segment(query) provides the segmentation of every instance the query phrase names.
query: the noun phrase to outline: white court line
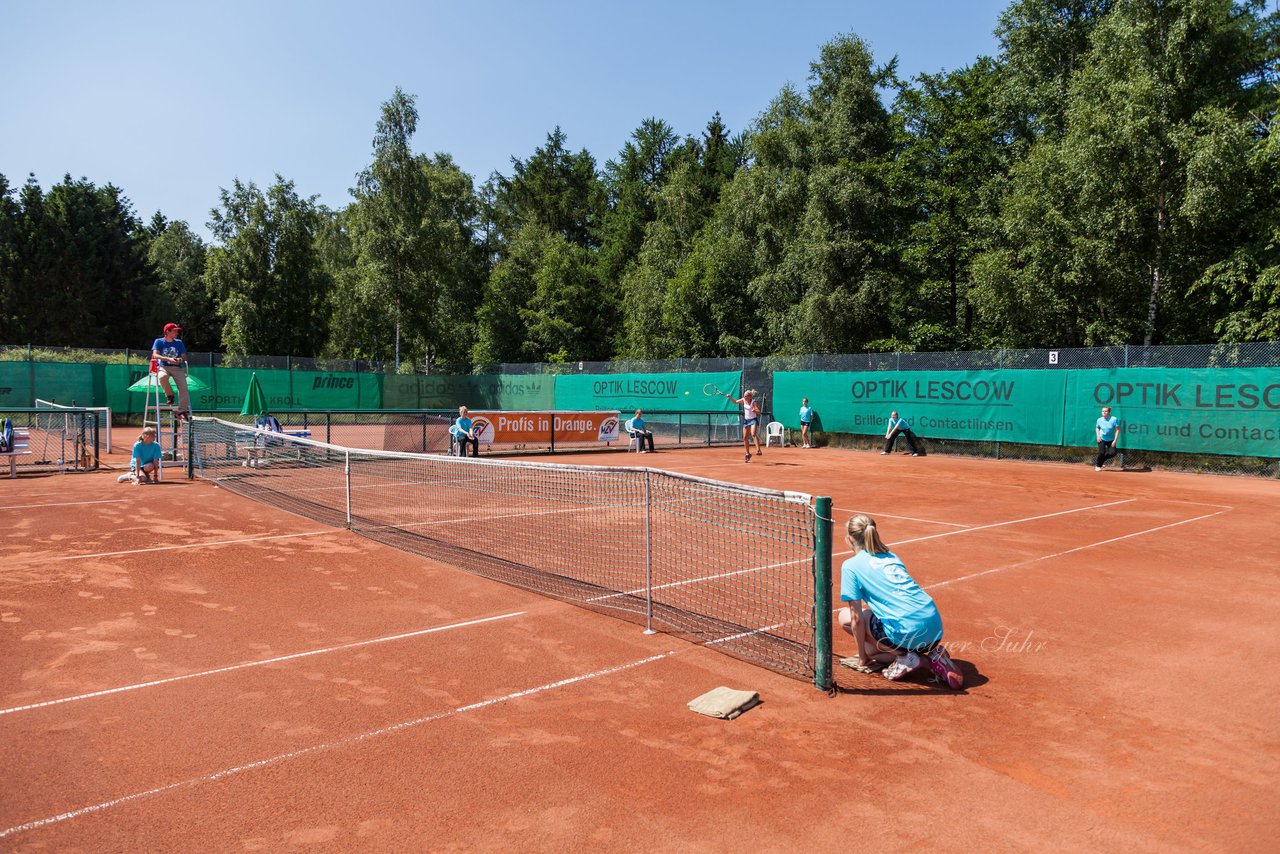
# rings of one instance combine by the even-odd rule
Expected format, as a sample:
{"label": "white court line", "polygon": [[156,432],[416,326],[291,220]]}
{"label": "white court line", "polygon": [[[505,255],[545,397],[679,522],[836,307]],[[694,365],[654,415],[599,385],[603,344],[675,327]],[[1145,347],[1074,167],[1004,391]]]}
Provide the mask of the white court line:
{"label": "white court line", "polygon": [[331,647],[221,667],[209,670],[103,690],[1,710],[0,716],[145,688],[289,661],[325,654],[426,635],[443,631],[471,626],[523,615],[522,611],[389,636],[339,645]]}
{"label": "white court line", "polygon": [[1135,537],[1206,519],[1229,512],[1229,509],[1223,510],[1168,524],[1076,547],[1060,552],[978,572],[926,586],[924,589],[933,589],[968,580],[1004,570],[1011,569],[1067,555],[1088,549],[1121,541]]}
{"label": "white court line", "polygon": [[111,499],[109,500],[81,501],[77,502],[50,503],[19,505],[0,506],[0,510],[40,508],[47,507],[60,507],[92,504],[115,503],[121,503],[129,499]]}
{"label": "white court line", "polygon": [[0,839],[19,833],[36,829],[112,808],[130,802],[179,789],[217,781],[236,775],[316,753],[351,746],[383,736],[399,732],[428,723],[592,679],[610,675],[670,657],[677,652],[671,651],[589,673],[567,678],[521,691],[413,719],[345,738],[277,755],[202,776],[195,777],[124,796],[0,830]]}
{"label": "white court line", "polygon": [[[1139,499],[1132,498],[1068,510],[977,526],[904,540],[896,541],[895,545],[915,543],[954,535],[967,533],[1038,520],[1094,510],[1133,502]],[[833,556],[848,554],[853,554],[852,549],[839,552],[833,552]]]}
{"label": "white court line", "polygon": [[[45,558],[40,558],[40,561],[71,560],[128,555],[144,553],[177,550],[271,540],[286,538],[296,538],[343,532],[343,528],[331,528],[319,531],[252,537],[228,540],[201,542],[109,552],[71,555]],[[31,561],[22,560],[18,563],[26,563]]]}
{"label": "white court line", "polygon": [[910,521],[947,526],[965,529],[972,527],[966,524],[949,522],[897,515],[882,512],[878,512],[864,509],[856,510],[834,507],[833,505],[832,513],[853,513],[862,512],[872,516]]}

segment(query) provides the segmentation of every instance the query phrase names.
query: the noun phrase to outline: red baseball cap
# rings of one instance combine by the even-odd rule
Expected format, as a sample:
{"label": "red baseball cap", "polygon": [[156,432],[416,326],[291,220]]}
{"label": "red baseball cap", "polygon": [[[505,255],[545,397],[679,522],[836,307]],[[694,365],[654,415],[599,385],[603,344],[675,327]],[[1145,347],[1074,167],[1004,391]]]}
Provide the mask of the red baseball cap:
{"label": "red baseball cap", "polygon": [[181,327],[174,323],[169,323],[164,326],[163,331],[167,333],[171,331],[182,331]]}

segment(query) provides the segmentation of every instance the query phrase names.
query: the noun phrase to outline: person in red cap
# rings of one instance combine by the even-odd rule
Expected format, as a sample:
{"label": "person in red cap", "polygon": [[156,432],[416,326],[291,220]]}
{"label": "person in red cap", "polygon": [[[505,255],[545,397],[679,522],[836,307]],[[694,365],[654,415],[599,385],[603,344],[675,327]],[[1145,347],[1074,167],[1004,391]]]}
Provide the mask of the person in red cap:
{"label": "person in red cap", "polygon": [[176,323],[167,323],[163,330],[163,337],[155,339],[152,348],[152,358],[156,365],[157,377],[165,393],[168,406],[173,407],[175,400],[172,385],[176,385],[178,390],[178,418],[186,420],[191,412],[186,370],[186,347],[176,334],[182,330]]}

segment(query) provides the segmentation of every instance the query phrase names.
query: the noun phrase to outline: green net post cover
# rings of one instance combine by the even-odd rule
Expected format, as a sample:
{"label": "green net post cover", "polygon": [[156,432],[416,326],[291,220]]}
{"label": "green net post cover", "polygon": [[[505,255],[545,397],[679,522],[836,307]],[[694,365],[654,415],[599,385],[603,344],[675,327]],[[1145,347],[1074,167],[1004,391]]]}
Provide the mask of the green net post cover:
{"label": "green net post cover", "polygon": [[832,499],[828,497],[816,497],[814,507],[814,598],[815,664],[814,673],[815,685],[819,690],[828,691],[833,685],[832,671],[833,632],[832,617]]}

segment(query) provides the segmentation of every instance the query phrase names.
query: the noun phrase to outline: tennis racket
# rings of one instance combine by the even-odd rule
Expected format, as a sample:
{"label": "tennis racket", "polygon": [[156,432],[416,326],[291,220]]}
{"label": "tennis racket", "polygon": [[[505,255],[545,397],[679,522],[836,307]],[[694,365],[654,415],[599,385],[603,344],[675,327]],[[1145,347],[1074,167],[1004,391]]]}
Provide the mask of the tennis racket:
{"label": "tennis racket", "polygon": [[722,393],[716,384],[712,383],[708,383],[703,386],[703,394],[710,397],[720,396]]}

